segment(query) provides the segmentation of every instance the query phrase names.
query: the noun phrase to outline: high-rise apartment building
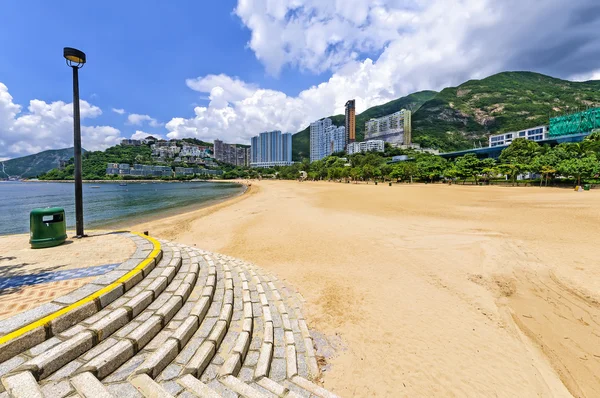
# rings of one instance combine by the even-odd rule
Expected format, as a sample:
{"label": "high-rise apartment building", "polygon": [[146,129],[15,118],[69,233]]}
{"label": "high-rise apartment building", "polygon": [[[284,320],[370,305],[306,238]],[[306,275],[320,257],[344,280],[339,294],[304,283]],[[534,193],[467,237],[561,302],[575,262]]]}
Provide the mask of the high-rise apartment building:
{"label": "high-rise apartment building", "polygon": [[249,166],[248,148],[234,144],[228,144],[224,143],[220,140],[214,140],[214,155],[215,159],[221,162],[238,166]]}
{"label": "high-rise apartment building", "polygon": [[411,145],[411,111],[403,109],[392,114],[380,118],[368,120],[365,125],[365,140],[382,140],[391,144],[404,145]]}
{"label": "high-rise apartment building", "polygon": [[250,158],[250,167],[267,167],[292,165],[292,133],[286,133],[282,134],[281,131],[273,131],[271,132],[263,132],[251,139]]}
{"label": "high-rise apartment building", "polygon": [[346,141],[344,147],[349,143],[353,143],[356,139],[356,123],[355,116],[356,118],[355,109],[355,99],[346,102],[345,107],[345,127]]}
{"label": "high-rise apartment building", "polygon": [[346,135],[344,126],[339,127],[333,126],[331,118],[326,118],[321,120],[311,123],[310,128],[310,160],[311,162],[322,159],[327,156],[331,155],[333,153],[345,150]]}

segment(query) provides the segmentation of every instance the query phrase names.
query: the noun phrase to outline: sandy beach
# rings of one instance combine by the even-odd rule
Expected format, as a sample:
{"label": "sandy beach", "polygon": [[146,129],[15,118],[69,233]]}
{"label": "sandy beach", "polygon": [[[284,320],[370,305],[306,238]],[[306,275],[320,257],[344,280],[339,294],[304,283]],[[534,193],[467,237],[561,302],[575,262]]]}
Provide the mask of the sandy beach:
{"label": "sandy beach", "polygon": [[299,291],[306,301],[304,311],[311,329],[316,331],[321,353],[325,356],[324,386],[343,397],[454,396],[571,396],[600,397],[600,270],[597,266],[600,248],[596,241],[600,231],[600,190],[579,193],[564,189],[423,185],[361,185],[319,182],[256,181],[246,194],[211,207],[131,227],[137,230],[149,230],[151,235],[249,260],[275,274]]}

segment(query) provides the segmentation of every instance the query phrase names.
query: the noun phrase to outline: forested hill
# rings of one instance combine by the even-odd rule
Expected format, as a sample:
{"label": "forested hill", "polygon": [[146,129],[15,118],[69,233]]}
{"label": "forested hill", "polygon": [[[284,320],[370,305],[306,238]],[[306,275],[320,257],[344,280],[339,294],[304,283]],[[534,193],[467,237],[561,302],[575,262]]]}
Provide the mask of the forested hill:
{"label": "forested hill", "polygon": [[73,148],[63,148],[65,149],[49,150],[35,154],[0,162],[0,178],[16,177],[27,178],[35,177],[59,166],[59,161],[66,161],[73,157]]}
{"label": "forested hill", "polygon": [[[371,108],[357,116],[357,140],[363,139],[365,121],[372,117],[379,117],[399,110],[403,108],[412,109],[413,141],[427,147],[437,148],[447,151],[472,148],[475,143],[485,144],[489,135],[494,133],[521,129],[549,123],[549,116],[596,106],[600,106],[600,81],[574,82],[563,80],[532,72],[504,72],[479,80],[470,80],[456,87],[448,87],[438,93],[430,91],[415,93],[383,105]],[[308,128],[294,135],[293,142],[294,159],[299,160],[308,156]],[[404,104],[409,99],[413,99],[412,108]],[[343,125],[343,116],[340,116],[337,125]]]}

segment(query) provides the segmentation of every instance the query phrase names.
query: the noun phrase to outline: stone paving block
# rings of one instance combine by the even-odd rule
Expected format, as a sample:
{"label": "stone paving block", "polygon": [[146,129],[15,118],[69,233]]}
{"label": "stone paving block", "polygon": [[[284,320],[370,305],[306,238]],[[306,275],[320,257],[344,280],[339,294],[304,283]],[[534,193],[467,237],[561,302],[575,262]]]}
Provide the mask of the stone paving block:
{"label": "stone paving block", "polygon": [[123,338],[136,328],[142,323],[140,321],[135,320],[128,323],[123,327],[116,332],[114,333],[114,337],[118,337]]}
{"label": "stone paving block", "polygon": [[141,355],[137,355],[127,361],[116,370],[104,379],[102,380],[104,384],[109,383],[125,381],[137,368],[143,362],[145,358]]}
{"label": "stone paving block", "polygon": [[254,369],[253,369],[249,367],[243,367],[239,372],[237,376],[238,378],[244,382],[249,383],[253,381],[254,375]]}
{"label": "stone paving block", "polygon": [[155,350],[161,346],[167,339],[171,334],[171,333],[172,332],[163,330],[156,335],[145,348],[147,350],[151,351]]}
{"label": "stone paving block", "polygon": [[228,323],[232,320],[231,319],[233,312],[233,308],[231,304],[224,304],[219,315],[219,319],[224,321]]}
{"label": "stone paving block", "polygon": [[125,307],[130,308],[132,312],[132,317],[135,317],[148,307],[148,306],[153,300],[153,292],[149,291],[146,291],[139,294],[130,300],[126,303]]}
{"label": "stone paving block", "polygon": [[49,349],[61,343],[63,341],[55,337],[53,337],[37,345],[26,352],[26,354],[30,355],[30,356],[34,357],[43,353]]}
{"label": "stone paving block", "polygon": [[207,383],[207,384],[210,388],[218,393],[220,397],[227,398],[238,398],[238,394],[230,390],[217,380],[213,380]]}
{"label": "stone paving block", "polygon": [[273,354],[274,357],[279,358],[285,358],[286,354],[286,350],[285,347],[281,347],[274,347]]}
{"label": "stone paving block", "polygon": [[197,379],[190,375],[187,375],[177,380],[178,383],[190,391],[194,393],[198,396],[205,398],[222,398],[217,392],[206,385]]}
{"label": "stone paving block", "polygon": [[93,345],[93,333],[85,331],[78,334],[72,338],[48,350],[42,354],[37,356],[21,365],[20,369],[31,371],[36,378],[44,378],[51,374],[69,362],[91,349]]}
{"label": "stone paving block", "polygon": [[152,310],[154,311],[156,310],[166,303],[170,296],[166,294],[160,294],[147,308],[148,310]]}
{"label": "stone paving block", "polygon": [[266,343],[261,346],[259,355],[255,371],[255,377],[258,378],[268,376],[272,361],[272,343]]}
{"label": "stone paving block", "polygon": [[40,306],[0,321],[0,334],[3,335],[20,328],[32,322],[42,318],[52,313],[57,311],[65,306],[64,304],[48,303],[40,305]]}
{"label": "stone paving block", "polygon": [[244,361],[244,366],[252,367],[256,365],[258,361],[259,356],[259,352],[254,350],[252,351],[248,351]]}
{"label": "stone paving block", "polygon": [[142,365],[136,370],[135,374],[139,374],[143,373],[148,374],[151,378],[156,378],[165,367],[174,360],[178,352],[178,348],[177,341],[173,339],[167,339],[167,341],[151,354],[146,359]]}
{"label": "stone paving block", "polygon": [[164,390],[168,392],[170,394],[174,396],[177,396],[184,388],[179,384],[174,381],[165,381],[167,382],[162,382],[160,383]]}
{"label": "stone paving block", "polygon": [[103,308],[107,306],[118,298],[122,296],[124,294],[125,290],[124,285],[120,284],[109,291],[102,294],[98,297],[98,301],[100,302],[100,306]]}
{"label": "stone paving block", "polygon": [[101,319],[94,323],[89,326],[89,330],[94,331],[99,341],[103,340],[109,336],[114,332],[125,325],[129,320],[129,316],[128,311],[124,308],[119,308],[114,310],[107,315]]}
{"label": "stone paving block", "polygon": [[145,290],[153,292],[154,297],[158,297],[159,294],[164,291],[167,286],[168,282],[168,278],[164,276],[159,276],[153,281],[148,284],[145,288]]}
{"label": "stone paving block", "polygon": [[83,362],[76,360],[70,362],[51,375],[45,380],[50,381],[59,381],[64,379],[72,375],[83,365]]}
{"label": "stone paving block", "polygon": [[83,371],[89,371],[99,378],[104,378],[135,354],[134,348],[132,342],[127,340],[121,340],[105,351],[90,361],[80,369]]}
{"label": "stone paving block", "polygon": [[163,319],[163,325],[165,325],[172,319],[175,314],[182,306],[182,301],[181,297],[170,297],[165,304],[155,311],[155,315],[161,316]]}
{"label": "stone paving block", "polygon": [[144,374],[141,375],[137,375],[131,378],[130,381],[131,384],[146,397],[161,398],[174,398],[169,394],[157,383],[148,376]]}
{"label": "stone paving block", "polygon": [[81,395],[87,398],[113,398],[113,397],[102,383],[95,377],[89,372],[85,372],[77,375],[70,379],[73,386]]}
{"label": "stone paving block", "polygon": [[108,391],[115,397],[122,398],[144,398],[142,394],[139,392],[137,390],[129,381],[126,382],[111,384],[107,386]]}
{"label": "stone paving block", "polygon": [[183,366],[178,365],[174,364],[169,364],[163,371],[161,374],[162,380],[167,381],[172,380],[179,376],[182,370],[183,370]]}
{"label": "stone paving block", "polygon": [[212,359],[216,351],[215,348],[215,344],[211,341],[204,341],[197,350],[189,361],[185,366],[183,373],[187,374],[191,373],[197,376],[201,375],[208,365]]}
{"label": "stone paving block", "polygon": [[87,284],[81,287],[66,295],[60,297],[54,300],[52,300],[56,303],[61,304],[72,304],[94,293],[105,286],[98,285],[91,283],[92,284]]}
{"label": "stone paving block", "polygon": [[16,373],[8,376],[3,377],[2,382],[10,396],[16,398],[44,398],[41,390],[35,379],[30,372],[25,371],[25,372]]}
{"label": "stone paving block", "polygon": [[50,330],[52,335],[56,335],[65,330],[71,327],[81,321],[91,316],[97,312],[97,307],[96,302],[92,301],[71,310],[64,314],[50,321]]}
{"label": "stone paving block", "polygon": [[159,332],[161,330],[162,322],[161,318],[158,316],[152,316],[147,320],[139,325],[126,336],[126,338],[131,340],[134,344],[134,347],[136,352],[141,349],[153,339]]}
{"label": "stone paving block", "polygon": [[207,338],[207,340],[214,342],[216,346],[220,345],[225,335],[227,328],[227,324],[224,320],[219,320],[215,325]]}
{"label": "stone paving block", "polygon": [[271,368],[269,374],[269,378],[277,382],[283,381],[286,377],[286,360],[284,359],[276,358],[271,361]]}
{"label": "stone paving block", "polygon": [[116,344],[118,340],[112,337],[111,337],[100,343],[81,356],[80,359],[85,362],[89,361],[95,358],[102,353]]}
{"label": "stone paving block", "polygon": [[293,377],[297,375],[298,375],[297,358],[297,356],[295,348],[293,345],[288,345],[286,348],[286,359],[287,373],[287,377],[291,379]]}
{"label": "stone paving block", "polygon": [[67,380],[61,380],[63,381],[51,382],[46,384],[41,387],[42,392],[45,397],[60,398],[66,397],[68,395],[74,392],[74,389]]}
{"label": "stone paving block", "polygon": [[0,377],[3,376],[17,367],[26,361],[25,357],[20,356],[16,356],[0,364]]}
{"label": "stone paving block", "polygon": [[172,338],[176,339],[179,343],[180,348],[184,347],[189,340],[198,328],[198,318],[194,316],[186,318],[182,323],[175,331],[172,336]]}
{"label": "stone paving block", "polygon": [[94,284],[98,285],[102,285],[104,286],[109,285],[126,274],[127,274],[128,271],[124,270],[114,270],[96,278],[93,282]]}
{"label": "stone paving block", "polygon": [[193,306],[190,312],[190,315],[198,316],[199,320],[203,320],[207,313],[210,306],[210,299],[207,297],[201,297]]}

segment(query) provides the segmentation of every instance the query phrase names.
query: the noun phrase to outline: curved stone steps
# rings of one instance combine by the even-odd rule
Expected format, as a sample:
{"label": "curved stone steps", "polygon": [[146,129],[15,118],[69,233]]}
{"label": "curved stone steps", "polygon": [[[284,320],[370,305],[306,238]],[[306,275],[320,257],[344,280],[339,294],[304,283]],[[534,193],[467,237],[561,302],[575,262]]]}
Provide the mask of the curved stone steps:
{"label": "curved stone steps", "polygon": [[[105,347],[111,343],[111,335],[130,321],[145,308],[149,306],[153,301],[166,286],[161,279],[167,280],[173,272],[177,272],[181,266],[181,255],[178,248],[171,245],[163,245],[163,255],[157,266],[146,275],[146,283],[140,282],[119,298],[106,306],[103,310],[85,319],[72,327],[52,338],[34,347],[21,355],[29,358],[11,372],[15,373],[29,373],[38,380],[46,379],[42,384],[48,384],[47,391],[54,391],[61,380],[66,378],[84,364],[77,357],[89,354],[89,350]],[[66,391],[67,387],[60,390]]]}
{"label": "curved stone steps", "polygon": [[[312,339],[301,311],[302,299],[283,283],[254,265],[237,259],[184,246],[165,243],[164,262],[126,294],[107,307],[105,313],[65,332],[73,341],[101,320],[108,324],[121,321],[125,311],[128,320],[90,347],[79,347],[85,352],[54,372],[32,373],[28,371],[16,372],[2,379],[13,396],[31,396],[132,397],[247,397],[331,398],[337,397],[313,382],[319,375]],[[148,305],[148,288],[163,289]],[[134,340],[131,334],[138,330],[145,340]],[[172,268],[171,261],[180,258],[180,267]]]}
{"label": "curved stone steps", "polygon": [[[35,379],[40,380],[49,376],[90,349],[104,340],[133,317],[133,314],[149,304],[145,298],[148,294],[143,296],[133,294],[141,288],[135,286],[119,299],[122,304],[118,306],[109,304],[102,310],[80,322],[76,325],[19,355],[25,361],[10,371],[14,373],[29,372]],[[148,278],[155,269],[179,262],[173,255],[172,251],[163,246],[163,253],[167,254],[162,257],[157,267],[147,274]]]}
{"label": "curved stone steps", "polygon": [[[334,397],[334,395],[309,380],[319,374],[312,341],[305,321],[301,313],[299,300],[277,278],[270,276],[251,264],[245,263],[245,265],[257,274],[258,278],[263,280],[262,286],[271,304],[271,317],[273,321],[274,343],[269,379],[264,380],[260,379],[261,374],[257,374],[257,384],[279,396],[283,391],[280,386],[300,396]],[[283,350],[285,350],[285,365],[281,363],[283,356]],[[285,378],[282,374],[285,366]],[[283,297],[280,290],[284,292]]]}

